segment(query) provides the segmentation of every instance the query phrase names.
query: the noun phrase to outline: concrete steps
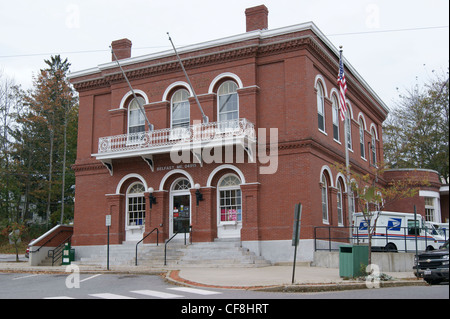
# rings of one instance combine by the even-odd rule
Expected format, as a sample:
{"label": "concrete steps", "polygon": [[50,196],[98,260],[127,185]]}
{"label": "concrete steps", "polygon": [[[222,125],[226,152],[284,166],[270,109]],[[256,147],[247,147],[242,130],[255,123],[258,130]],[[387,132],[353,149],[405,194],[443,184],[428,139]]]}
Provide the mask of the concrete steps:
{"label": "concrete steps", "polygon": [[[240,240],[223,240],[221,241],[198,243],[184,245],[184,241],[180,241],[170,242],[167,247],[167,265],[164,265],[165,244],[155,245],[138,245],[138,265],[153,268],[205,267],[259,267],[270,266],[271,263],[258,256],[246,249],[242,248]],[[126,243],[122,245],[115,245],[110,247],[109,263],[111,266],[118,265],[135,265],[135,244],[131,243]],[[92,264],[106,266],[107,252],[105,248],[88,257],[84,257],[77,261],[80,264]]]}

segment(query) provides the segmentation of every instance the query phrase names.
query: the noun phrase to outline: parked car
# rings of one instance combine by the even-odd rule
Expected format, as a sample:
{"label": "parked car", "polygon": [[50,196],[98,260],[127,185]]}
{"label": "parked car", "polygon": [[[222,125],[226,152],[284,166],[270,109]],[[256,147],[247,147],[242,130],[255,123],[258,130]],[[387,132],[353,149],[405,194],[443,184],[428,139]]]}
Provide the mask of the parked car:
{"label": "parked car", "polygon": [[417,276],[424,279],[427,283],[432,284],[438,284],[445,281],[449,282],[449,241],[447,240],[444,245],[439,248],[441,249],[430,251],[426,251],[419,254],[416,257],[417,269],[415,265],[414,268]]}

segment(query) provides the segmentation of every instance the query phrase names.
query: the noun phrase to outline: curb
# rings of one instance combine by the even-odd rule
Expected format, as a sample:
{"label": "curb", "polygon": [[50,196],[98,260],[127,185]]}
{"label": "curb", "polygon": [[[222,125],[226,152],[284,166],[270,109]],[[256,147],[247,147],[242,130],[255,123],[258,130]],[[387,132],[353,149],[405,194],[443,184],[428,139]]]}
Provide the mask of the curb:
{"label": "curb", "polygon": [[[363,289],[370,289],[365,282],[334,283],[316,284],[304,284],[284,285],[262,286],[225,286],[211,285],[190,281],[179,276],[180,270],[169,270],[164,277],[165,281],[181,286],[210,288],[221,289],[227,289],[248,290],[266,292],[303,293],[350,290]],[[422,280],[399,280],[395,281],[381,281],[378,288],[398,287],[407,286],[427,286],[428,284]]]}

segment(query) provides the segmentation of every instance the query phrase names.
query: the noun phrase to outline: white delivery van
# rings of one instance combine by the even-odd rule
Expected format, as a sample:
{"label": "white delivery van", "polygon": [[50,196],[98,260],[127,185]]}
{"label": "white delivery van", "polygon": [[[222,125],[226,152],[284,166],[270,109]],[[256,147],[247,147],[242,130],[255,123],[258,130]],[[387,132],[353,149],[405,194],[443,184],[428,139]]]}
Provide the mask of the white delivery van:
{"label": "white delivery van", "polygon": [[426,227],[428,232],[434,236],[439,235],[444,237],[444,239],[449,239],[449,223],[441,223],[426,221],[425,223],[425,227]]}
{"label": "white delivery van", "polygon": [[[410,213],[406,213],[382,211],[370,212],[370,220],[371,226],[376,221],[375,229],[372,235],[372,251],[389,251],[393,252],[402,251],[414,252],[416,249],[416,233],[417,235],[417,247],[419,251],[438,249],[445,241],[445,237],[438,234],[434,235],[430,232],[426,230],[422,216],[418,214],[416,220],[414,220],[414,214]],[[353,237],[352,239],[354,244],[368,244],[368,224],[362,213],[353,213]]]}

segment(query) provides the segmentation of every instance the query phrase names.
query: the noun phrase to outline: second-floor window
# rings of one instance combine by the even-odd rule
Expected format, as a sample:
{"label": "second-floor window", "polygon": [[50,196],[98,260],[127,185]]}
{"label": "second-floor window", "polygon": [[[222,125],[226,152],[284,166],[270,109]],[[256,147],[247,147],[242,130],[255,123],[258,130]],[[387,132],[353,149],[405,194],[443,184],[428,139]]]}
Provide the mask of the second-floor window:
{"label": "second-floor window", "polygon": [[137,99],[133,99],[130,103],[128,109],[128,133],[131,134],[135,133],[144,132],[145,130],[145,118],[143,112],[143,107],[141,111],[141,108],[145,103],[144,99],[141,97],[137,97]]}
{"label": "second-floor window", "polygon": [[364,123],[362,119],[359,120],[359,125],[360,143],[360,149],[361,157],[365,159],[365,150],[364,133],[365,129],[364,127]]}
{"label": "second-floor window", "polygon": [[324,131],[325,131],[325,119],[324,100],[325,98],[323,89],[321,84],[319,83],[318,82],[317,89],[317,98],[318,118],[318,126],[319,130]]}
{"label": "second-floor window", "polygon": [[237,91],[238,85],[233,81],[226,81],[219,87],[218,92],[218,121],[221,122],[235,120],[239,120],[239,103]]}
{"label": "second-floor window", "polygon": [[336,96],[333,95],[332,100],[332,108],[333,128],[333,138],[337,141],[339,141],[339,110],[338,101],[336,97]]}
{"label": "second-floor window", "polygon": [[171,125],[172,129],[176,128],[185,127],[189,127],[190,123],[190,104],[188,99],[189,95],[188,91],[184,89],[179,89],[181,90],[176,91],[171,100]]}

